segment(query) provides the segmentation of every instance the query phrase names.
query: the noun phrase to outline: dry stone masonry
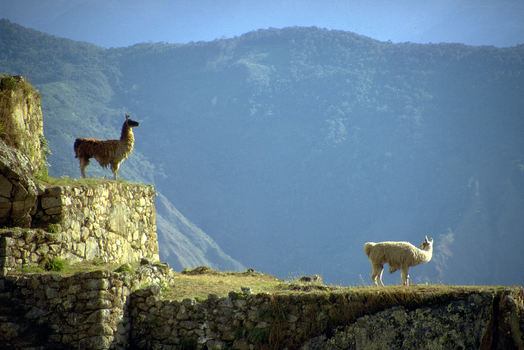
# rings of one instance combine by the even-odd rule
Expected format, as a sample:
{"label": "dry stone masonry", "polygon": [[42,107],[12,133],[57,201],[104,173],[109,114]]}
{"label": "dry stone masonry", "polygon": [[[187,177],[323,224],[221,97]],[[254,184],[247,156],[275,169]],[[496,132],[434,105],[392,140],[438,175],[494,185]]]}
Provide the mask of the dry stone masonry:
{"label": "dry stone masonry", "polygon": [[85,185],[65,186],[48,188],[38,197],[36,213],[32,220],[46,229],[31,229],[9,228],[0,229],[0,272],[4,273],[28,265],[40,264],[47,259],[58,258],[74,263],[86,260],[95,260],[111,263],[134,263],[145,257],[159,261],[155,219],[154,199],[156,190],[151,186],[127,184],[115,182],[100,182],[95,185]]}
{"label": "dry stone masonry", "polygon": [[[130,312],[133,326],[131,330],[131,341],[137,349],[175,349],[182,348],[205,349],[300,349],[304,350],[349,349],[501,349],[522,348],[524,325],[517,309],[523,300],[522,289],[501,288],[486,292],[474,291],[455,296],[449,295],[442,297],[428,296],[410,301],[392,300],[385,291],[370,307],[364,295],[337,292],[327,293],[280,295],[231,293],[223,299],[211,294],[207,300],[186,299],[180,302],[165,299],[161,297],[159,288],[140,289],[132,294]],[[513,338],[507,337],[494,338],[489,335],[495,327],[502,333],[517,335]],[[500,300],[506,300],[506,306],[500,307]]]}
{"label": "dry stone masonry", "polygon": [[155,221],[154,198],[156,194],[153,186],[94,180],[78,182],[71,181],[69,185],[51,186],[35,180],[35,175],[46,161],[42,114],[40,106],[40,95],[20,77],[5,77],[0,77],[0,118],[0,228],[0,259],[0,274],[28,265],[38,264],[53,258],[65,259],[71,263],[96,259],[103,262],[120,263],[132,263],[144,257],[159,261]]}
{"label": "dry stone masonry", "polygon": [[97,271],[66,276],[58,274],[39,274],[11,275],[0,279],[0,343],[4,348],[17,349],[77,349],[104,349],[115,348],[124,349],[129,347],[129,337],[131,325],[128,315],[127,299],[133,290],[147,284],[171,283],[172,272],[167,265],[146,263],[133,272],[120,273],[104,271]]}

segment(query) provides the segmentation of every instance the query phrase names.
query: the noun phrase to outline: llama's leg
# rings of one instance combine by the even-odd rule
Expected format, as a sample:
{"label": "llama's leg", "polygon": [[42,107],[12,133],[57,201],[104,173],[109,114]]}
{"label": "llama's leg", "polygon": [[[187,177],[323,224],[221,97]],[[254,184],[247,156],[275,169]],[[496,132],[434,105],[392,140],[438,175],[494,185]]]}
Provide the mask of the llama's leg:
{"label": "llama's leg", "polygon": [[409,283],[409,276],[408,274],[409,266],[403,266],[401,270],[401,276],[403,284],[403,285],[407,286]]}
{"label": "llama's leg", "polygon": [[378,281],[380,285],[380,286],[384,287],[384,285],[382,281],[383,267],[384,266],[380,266],[380,272],[378,276]]}
{"label": "llama's leg", "polygon": [[119,169],[119,164],[117,163],[111,163],[111,169],[114,175],[114,180],[118,179],[117,178],[117,174]]}
{"label": "llama's leg", "polygon": [[372,264],[372,273],[371,278],[373,282],[376,286],[378,286],[380,282],[380,285],[383,286],[382,280],[381,280],[383,269],[383,265],[376,264]]}
{"label": "llama's leg", "polygon": [[375,265],[372,265],[372,273],[370,277],[373,283],[377,286],[378,286],[377,280],[377,276],[376,269]]}
{"label": "llama's leg", "polygon": [[82,177],[85,178],[85,169],[88,164],[89,166],[89,159],[84,158],[80,157],[80,168]]}
{"label": "llama's leg", "polygon": [[373,265],[371,265],[371,281],[377,286],[378,286],[377,281],[377,277],[375,273],[375,266]]}

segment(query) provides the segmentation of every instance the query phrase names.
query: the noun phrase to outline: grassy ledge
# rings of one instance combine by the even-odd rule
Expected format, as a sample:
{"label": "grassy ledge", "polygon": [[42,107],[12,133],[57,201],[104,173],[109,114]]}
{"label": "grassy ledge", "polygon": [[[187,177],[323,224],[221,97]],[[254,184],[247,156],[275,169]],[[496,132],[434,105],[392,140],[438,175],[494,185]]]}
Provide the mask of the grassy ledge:
{"label": "grassy ledge", "polygon": [[[116,181],[112,179],[94,178],[71,178],[64,176],[60,178],[49,177],[38,179],[38,183],[47,187],[62,186],[75,186],[79,185],[89,187],[95,187],[101,184],[109,183],[132,184],[122,179],[117,179]],[[136,185],[141,185],[140,183]]]}
{"label": "grassy ledge", "polygon": [[351,294],[360,298],[376,297],[385,300],[406,304],[423,299],[430,298],[437,300],[469,295],[473,293],[492,293],[510,288],[501,286],[457,286],[437,284],[431,285],[414,285],[407,287],[396,285],[383,287],[367,286],[332,286],[315,283],[296,281],[287,281],[259,272],[223,272],[206,269],[195,273],[196,269],[176,274],[174,285],[165,290],[161,297],[168,299],[181,300],[188,298],[194,298],[201,301],[207,299],[210,293],[224,298],[232,291],[243,295],[242,288],[249,288],[253,294],[264,293],[275,295],[291,295],[310,294],[330,296],[338,294]]}
{"label": "grassy ledge", "polygon": [[[227,297],[232,291],[241,295],[248,295],[241,288],[249,288],[249,294],[258,294],[262,293],[277,296],[302,295],[309,294],[319,296],[323,295],[328,299],[341,295],[352,295],[352,299],[359,300],[366,300],[372,304],[374,300],[379,303],[401,304],[405,305],[416,304],[424,300],[430,300],[437,302],[478,293],[487,293],[494,294],[502,290],[517,289],[522,287],[494,286],[464,286],[435,284],[403,286],[395,285],[383,287],[367,286],[332,286],[308,282],[282,280],[264,273],[252,271],[240,272],[224,272],[212,270],[207,267],[201,267],[174,273],[174,283],[169,286],[163,285],[161,298],[178,301],[189,298],[204,302],[211,294],[220,297]],[[124,270],[121,265],[104,263],[100,261],[94,260],[71,265],[63,264],[59,261],[52,261],[45,265],[35,266],[26,266],[20,269],[15,273],[22,274],[28,274],[35,273],[40,274],[57,273],[65,277],[78,273],[85,273],[100,270],[114,272],[123,272],[134,271],[140,264],[132,264]]]}

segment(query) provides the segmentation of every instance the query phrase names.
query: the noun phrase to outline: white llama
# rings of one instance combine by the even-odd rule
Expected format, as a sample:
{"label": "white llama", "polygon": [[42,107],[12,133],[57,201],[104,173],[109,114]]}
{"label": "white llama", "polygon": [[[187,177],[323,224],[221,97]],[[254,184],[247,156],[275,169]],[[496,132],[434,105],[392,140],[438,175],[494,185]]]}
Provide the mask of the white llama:
{"label": "white llama", "polygon": [[408,242],[393,242],[389,241],[377,243],[369,242],[365,243],[364,250],[370,261],[372,266],[371,280],[377,285],[384,286],[382,282],[383,265],[388,262],[390,274],[401,268],[401,276],[403,285],[408,285],[408,281],[409,277],[408,273],[409,267],[428,262],[431,260],[433,251],[433,237],[429,241],[426,235],[425,241],[421,244],[420,249]]}

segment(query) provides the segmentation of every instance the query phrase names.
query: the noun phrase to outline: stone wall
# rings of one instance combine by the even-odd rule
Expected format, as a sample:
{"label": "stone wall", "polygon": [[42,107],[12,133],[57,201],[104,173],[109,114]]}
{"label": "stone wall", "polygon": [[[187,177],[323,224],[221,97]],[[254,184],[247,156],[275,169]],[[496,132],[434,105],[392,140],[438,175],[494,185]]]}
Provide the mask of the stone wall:
{"label": "stone wall", "polygon": [[165,287],[172,286],[174,274],[166,264],[146,263],[133,272],[122,273],[103,271],[97,271],[65,276],[57,274],[38,274],[10,275],[0,279],[0,344],[13,349],[211,349],[300,349],[305,350],[382,348],[395,349],[415,348],[448,349],[521,349],[524,341],[523,300],[522,288],[495,288],[489,291],[451,292],[444,295],[421,293],[420,298],[404,298],[394,293],[376,291],[384,298],[370,299],[368,295],[350,292],[303,293],[280,295],[230,293],[228,297],[220,298],[212,294],[205,300],[186,299],[182,301],[168,300],[164,295]]}
{"label": "stone wall", "polygon": [[[284,295],[246,295],[232,292],[227,298],[210,297],[202,302],[192,299],[177,302],[160,297],[158,288],[136,290],[131,299],[131,341],[137,349],[174,349],[178,348],[199,349],[295,349],[312,350],[335,349],[431,349],[478,349],[481,345],[493,349],[516,348],[522,346],[524,325],[518,326],[519,318],[522,324],[522,315],[516,311],[511,314],[494,307],[495,300],[517,297],[510,304],[522,306],[522,289],[481,292],[439,296],[429,294],[408,301],[387,293],[382,293],[383,297],[371,300],[357,293],[328,293]],[[499,332],[498,344],[490,343],[488,334],[495,314],[503,313],[506,324],[517,323],[516,330]]]}
{"label": "stone wall", "polygon": [[109,181],[96,181],[96,185],[75,185],[46,188],[38,198],[33,221],[34,225],[45,227],[46,231],[39,229],[6,228],[0,230],[0,272],[4,274],[25,265],[38,264],[53,258],[62,258],[72,263],[96,259],[104,262],[119,263],[134,263],[144,257],[159,261],[156,230],[154,201],[155,193],[153,186],[131,184]]}
{"label": "stone wall", "polygon": [[128,317],[127,300],[133,290],[145,284],[170,284],[172,272],[167,265],[157,264],[148,264],[139,267],[136,272],[121,273],[102,271],[80,273],[70,276],[62,276],[58,274],[40,274],[10,275],[0,279],[0,343],[4,348],[23,349],[122,349],[129,348],[129,336],[131,325]]}

